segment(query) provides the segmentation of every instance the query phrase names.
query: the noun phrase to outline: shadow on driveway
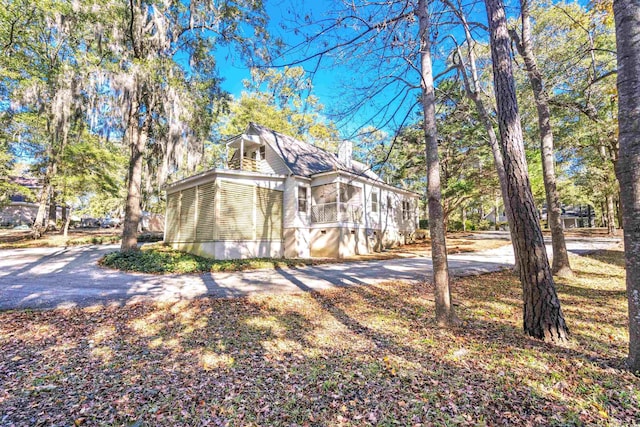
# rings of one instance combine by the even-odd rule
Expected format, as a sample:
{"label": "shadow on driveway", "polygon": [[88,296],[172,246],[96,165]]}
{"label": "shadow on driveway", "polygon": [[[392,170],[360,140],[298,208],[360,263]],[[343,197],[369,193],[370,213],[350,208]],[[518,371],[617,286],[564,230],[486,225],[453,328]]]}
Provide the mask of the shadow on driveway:
{"label": "shadow on driveway", "polygon": [[[117,245],[83,246],[64,248],[39,248],[0,250],[0,309],[33,308],[81,307],[99,304],[123,304],[145,300],[162,301],[172,301],[208,296],[223,298],[231,298],[260,293],[295,293],[326,289],[337,286],[365,285],[389,281],[410,281],[419,282],[428,280],[432,271],[431,259],[421,257],[359,262],[338,263],[287,269],[260,270],[226,273],[214,273],[179,275],[158,275],[127,273],[99,267],[96,262],[107,253],[117,250]],[[477,253],[465,253],[448,256],[451,274],[455,276],[475,275],[510,268],[513,264],[513,253],[510,245]],[[591,251],[611,246],[611,242],[591,242],[585,243],[568,242],[571,251]]]}

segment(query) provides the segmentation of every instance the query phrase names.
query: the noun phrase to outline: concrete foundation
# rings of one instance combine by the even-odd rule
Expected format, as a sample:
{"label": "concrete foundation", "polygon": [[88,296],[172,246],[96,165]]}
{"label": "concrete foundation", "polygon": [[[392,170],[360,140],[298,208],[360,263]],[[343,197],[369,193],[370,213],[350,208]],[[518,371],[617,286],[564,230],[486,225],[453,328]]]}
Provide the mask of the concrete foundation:
{"label": "concrete foundation", "polygon": [[222,260],[229,259],[262,258],[282,258],[284,255],[283,242],[278,240],[276,241],[223,241],[201,242],[190,242],[170,243],[173,249],[184,251],[205,257]]}

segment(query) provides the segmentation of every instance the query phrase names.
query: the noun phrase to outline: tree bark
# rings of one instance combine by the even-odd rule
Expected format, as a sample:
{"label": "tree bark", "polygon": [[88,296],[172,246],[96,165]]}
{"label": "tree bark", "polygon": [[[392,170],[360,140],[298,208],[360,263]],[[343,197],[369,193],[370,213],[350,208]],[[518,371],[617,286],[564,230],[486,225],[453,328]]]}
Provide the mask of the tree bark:
{"label": "tree bark", "polygon": [[530,186],[513,75],[510,39],[502,0],[485,0],[490,31],[490,38],[498,121],[500,133],[501,149],[506,174],[508,203],[514,216],[511,226],[511,235],[523,290],[523,326],[526,334],[550,342],[564,342],[568,336],[568,331],[557,295]]}
{"label": "tree bark", "polygon": [[150,113],[146,111],[144,123],[140,127],[138,116],[139,107],[132,103],[128,129],[130,137],[130,153],[128,171],[128,188],[123,225],[123,230],[121,246],[121,252],[128,252],[138,250],[137,241],[137,236],[138,228],[141,216],[141,194],[143,162],[144,151],[148,134],[150,123]]}
{"label": "tree bark", "polygon": [[429,225],[431,241],[433,272],[433,279],[435,287],[436,321],[439,326],[449,326],[458,322],[452,302],[450,292],[445,230],[440,181],[440,166],[438,148],[435,109],[435,98],[431,57],[430,24],[430,19],[426,0],[419,0],[417,13],[419,22],[420,54],[423,119],[426,144],[428,208],[429,212]]}
{"label": "tree bark", "polygon": [[69,218],[69,208],[63,200],[61,211],[61,221],[63,225],[63,227],[66,226],[67,222],[67,221]]}
{"label": "tree bark", "polygon": [[466,207],[464,206],[461,207],[462,226],[463,231],[466,232],[466,220],[467,222]]}
{"label": "tree bark", "polygon": [[32,228],[31,234],[34,239],[39,239],[46,232],[45,223],[45,217],[47,213],[47,206],[51,189],[51,164],[49,164],[46,169],[43,179],[42,187],[38,201],[38,208]]}
{"label": "tree bark", "polygon": [[52,186],[50,193],[49,204],[48,219],[47,230],[57,230],[57,215],[56,202],[57,204],[56,197],[56,193],[54,188]]}
{"label": "tree bark", "polygon": [[620,192],[618,189],[617,199],[615,202],[615,208],[617,223],[620,228],[624,228],[622,216],[622,212],[621,201]]}
{"label": "tree bark", "polygon": [[63,235],[66,239],[68,237],[68,233],[71,217],[71,208],[67,208],[65,205],[63,208]]}
{"label": "tree bark", "polygon": [[631,0],[614,0],[613,4],[615,21],[617,46],[617,85],[619,100],[618,106],[619,140],[619,158],[616,171],[620,186],[620,193],[623,216],[627,291],[629,316],[629,351],[628,364],[633,373],[640,374],[640,259],[638,255],[640,251],[640,2]]}
{"label": "tree bark", "polygon": [[[53,156],[54,158],[54,149],[55,139],[53,135],[50,144],[46,150],[47,163],[42,182],[42,187],[38,201],[38,209],[36,213],[36,217],[32,226],[31,234],[34,239],[39,239],[46,232],[45,221],[47,214],[47,206],[49,201],[49,197],[52,189],[51,182],[54,175],[55,166]],[[50,126],[47,124],[47,130],[50,131]]]}
{"label": "tree bark", "polygon": [[[473,48],[474,43],[470,28],[466,18],[461,9],[452,4],[449,0],[444,0],[454,12],[459,19],[465,32],[465,38],[467,46],[470,76],[469,77],[463,57],[459,48],[457,52],[460,60],[459,69],[463,77],[463,82],[467,96],[474,102],[480,120],[487,134],[494,161],[494,165],[498,176],[501,195],[507,218],[510,225],[513,221],[513,215],[507,200],[506,174],[499,142],[489,113],[481,97],[481,88],[477,70],[476,60]],[[498,210],[496,206],[495,212],[494,225],[495,231],[499,230],[498,219]],[[514,268],[514,273],[518,273],[518,263],[516,260]]]}
{"label": "tree bark", "polygon": [[551,232],[553,253],[552,272],[557,275],[563,277],[573,276],[566,247],[561,215],[562,214],[556,182],[554,154],[554,139],[551,124],[551,116],[548,103],[548,94],[544,86],[542,76],[537,64],[533,48],[531,25],[529,13],[529,0],[520,0],[522,25],[522,40],[514,30],[511,33],[518,51],[523,58],[534,96],[537,110],[542,161],[543,177],[547,206],[547,222]]}

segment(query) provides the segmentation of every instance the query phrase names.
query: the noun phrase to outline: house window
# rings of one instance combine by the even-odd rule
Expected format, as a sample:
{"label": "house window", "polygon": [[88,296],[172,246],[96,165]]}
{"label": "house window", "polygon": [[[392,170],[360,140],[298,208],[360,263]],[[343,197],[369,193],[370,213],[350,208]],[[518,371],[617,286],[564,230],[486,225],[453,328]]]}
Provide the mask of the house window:
{"label": "house window", "polygon": [[260,160],[262,160],[266,159],[266,148],[265,146],[261,146],[259,149],[260,156]]}
{"label": "house window", "polygon": [[378,193],[374,192],[371,195],[371,211],[375,213],[379,212],[378,211]]}
{"label": "house window", "polygon": [[307,188],[304,186],[299,186],[298,189],[298,212],[302,212],[306,213],[307,211],[308,200],[307,197]]}
{"label": "house window", "polygon": [[402,201],[402,216],[403,220],[407,220],[411,219],[411,205],[409,201]]}

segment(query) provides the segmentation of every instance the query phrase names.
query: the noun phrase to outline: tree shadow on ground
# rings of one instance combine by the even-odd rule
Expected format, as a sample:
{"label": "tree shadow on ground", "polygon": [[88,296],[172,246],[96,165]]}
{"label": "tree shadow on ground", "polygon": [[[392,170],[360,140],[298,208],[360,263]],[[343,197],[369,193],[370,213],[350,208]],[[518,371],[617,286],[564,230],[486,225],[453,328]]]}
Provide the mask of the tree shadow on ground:
{"label": "tree shadow on ground", "polygon": [[[434,323],[432,286],[424,284],[390,283],[370,286],[348,286],[314,293],[290,269],[278,271],[306,292],[294,295],[257,296],[234,299],[200,299],[168,304],[133,304],[124,307],[33,312],[0,313],[0,373],[5,379],[0,411],[8,424],[73,424],[75,419],[85,418],[89,424],[198,425],[417,425],[548,425],[631,424],[640,417],[638,381],[619,368],[621,347],[607,349],[605,340],[580,330],[574,331],[580,346],[562,347],[527,338],[518,327],[520,284],[509,272],[458,281],[455,286],[464,327],[441,331]],[[594,300],[578,288],[566,291],[583,309],[570,315],[586,323],[605,322],[593,308],[611,295],[604,293]],[[354,283],[347,272],[339,282]]]}
{"label": "tree shadow on ground", "polygon": [[625,263],[624,256],[621,256],[621,251],[609,250],[598,250],[598,251],[587,253],[582,256],[589,258],[618,267],[625,268]]}

